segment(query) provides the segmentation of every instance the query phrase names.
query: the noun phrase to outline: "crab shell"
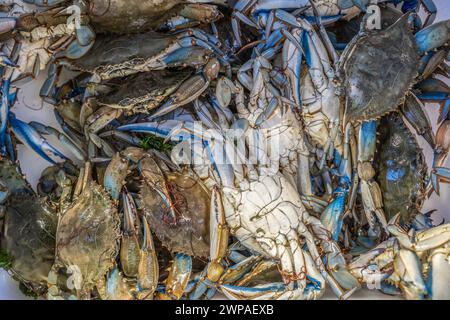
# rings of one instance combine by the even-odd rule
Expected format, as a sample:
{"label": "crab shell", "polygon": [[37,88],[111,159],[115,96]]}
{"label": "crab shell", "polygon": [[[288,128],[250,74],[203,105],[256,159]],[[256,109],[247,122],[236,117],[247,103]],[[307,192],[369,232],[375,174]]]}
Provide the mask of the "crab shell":
{"label": "crab shell", "polygon": [[419,212],[425,199],[425,181],[427,181],[427,167],[422,150],[419,146],[415,137],[406,126],[399,114],[393,113],[382,118],[379,127],[379,144],[374,161],[375,169],[378,174],[376,178],[381,188],[385,211],[388,221],[400,212],[402,223],[409,223]]}
{"label": "crab shell", "polygon": [[182,11],[187,1],[181,0],[148,0],[144,1],[140,0],[90,0],[88,9],[90,21],[98,33],[108,32],[109,33],[120,33],[124,34],[141,32],[155,29],[161,26],[161,24],[173,17],[177,16],[180,11]]}
{"label": "crab shell", "polygon": [[346,112],[346,121],[366,121],[376,119],[395,110],[404,100],[405,94],[411,87],[418,74],[419,56],[414,35],[410,30],[408,22],[408,15],[404,15],[396,23],[384,30],[378,31],[365,31],[359,34],[346,48],[341,59],[339,68],[343,76],[348,102]]}
{"label": "crab shell", "polygon": [[120,236],[120,221],[116,206],[106,192],[92,180],[72,205],[63,214],[59,222],[56,238],[57,260],[57,264],[62,264],[66,267],[78,268],[82,277],[82,288],[78,288],[82,294],[88,294],[114,265],[115,259],[118,251],[117,247]]}
{"label": "crab shell", "polygon": [[133,113],[142,112],[147,112],[157,107],[181,85],[192,73],[190,70],[168,71],[170,70],[161,70],[150,72],[137,74],[117,81],[112,80],[104,84],[113,88],[113,91],[97,98],[98,105],[107,105],[112,108],[132,110]]}
{"label": "crab shell", "polygon": [[175,209],[182,214],[184,219],[175,225],[171,225],[163,221],[163,216],[167,213],[168,209],[157,191],[147,185],[144,181],[140,191],[141,199],[144,211],[155,234],[164,246],[172,252],[177,252],[200,258],[209,258],[209,227],[210,205],[210,194],[202,183],[198,180],[186,173],[173,172],[165,173],[166,183],[171,192],[171,195],[174,200]]}
{"label": "crab shell", "polygon": [[[117,77],[121,77],[146,70],[139,70],[139,67],[144,64],[148,60],[164,53],[168,47],[178,39],[174,36],[153,32],[139,34],[118,36],[110,35],[98,36],[90,52],[79,59],[69,61],[70,66],[78,70],[88,72],[98,76],[102,80],[108,80]],[[130,70],[137,70],[133,72]]]}
{"label": "crab shell", "polygon": [[0,235],[0,239],[1,249],[5,251],[12,259],[12,272],[20,281],[24,282],[38,292],[44,291],[46,287],[46,283],[48,275],[54,262],[55,240],[57,221],[57,216],[53,209],[42,200],[36,196],[31,187],[26,181],[16,165],[9,160],[5,159],[0,159],[0,179],[3,184],[9,190],[9,196],[6,205],[6,209],[3,229]]}

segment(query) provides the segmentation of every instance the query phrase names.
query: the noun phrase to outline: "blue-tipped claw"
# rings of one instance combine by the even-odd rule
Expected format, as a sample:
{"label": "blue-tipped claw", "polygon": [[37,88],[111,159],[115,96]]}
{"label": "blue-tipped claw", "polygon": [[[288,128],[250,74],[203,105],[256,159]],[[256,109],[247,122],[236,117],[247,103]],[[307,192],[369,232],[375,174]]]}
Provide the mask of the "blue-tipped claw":
{"label": "blue-tipped claw", "polygon": [[51,145],[49,143],[38,131],[28,124],[16,118],[16,117],[11,111],[9,114],[9,121],[11,125],[11,128],[15,135],[20,141],[28,146],[43,158],[53,164],[57,163],[49,156],[55,156],[65,161],[69,159],[58,150]]}
{"label": "blue-tipped claw", "polygon": [[343,219],[345,212],[346,201],[348,194],[348,190],[341,190],[341,188],[338,188],[335,193],[337,194],[334,199],[327,207],[322,214],[320,218],[322,223],[325,227],[325,228],[331,232],[332,238],[335,241],[337,241],[341,232],[343,223]]}
{"label": "blue-tipped claw", "polygon": [[16,68],[18,67],[18,65],[12,61],[9,57],[4,54],[0,54],[0,66],[6,66]]}
{"label": "blue-tipped claw", "polygon": [[434,190],[439,196],[440,194],[440,182],[450,183],[450,168],[440,167],[436,167],[432,169],[431,178],[431,182]]}
{"label": "blue-tipped claw", "polygon": [[446,92],[425,92],[416,96],[421,100],[421,101],[435,103],[439,103],[440,105],[439,115],[438,119],[438,123],[440,123],[446,119],[450,113],[450,95]]}
{"label": "blue-tipped claw", "polygon": [[432,50],[442,46],[450,40],[450,20],[446,20],[434,24],[427,27],[417,32],[415,36],[417,45],[420,53],[424,53]]}
{"label": "blue-tipped claw", "polygon": [[81,44],[77,42],[79,41],[73,41],[65,50],[55,55],[55,58],[66,58],[74,60],[78,59],[82,57],[87,54],[87,53],[92,47],[94,43],[95,42],[92,42],[85,46],[79,45]]}
{"label": "blue-tipped claw", "polygon": [[[175,120],[168,120],[161,122],[150,122],[130,124],[118,127],[117,130],[122,131],[126,131],[140,133],[148,133],[153,134],[161,138],[170,139],[174,141],[184,141],[194,136],[190,133],[193,129],[192,123],[187,122],[185,123]],[[180,131],[175,129],[180,128]],[[186,130],[182,130],[183,127]]]}
{"label": "blue-tipped claw", "polygon": [[[2,84],[1,91],[2,94],[0,110],[0,122],[1,120],[0,129],[0,145],[2,146],[3,152],[4,153],[5,140],[8,121],[8,116],[11,104],[10,103],[10,79],[4,79]],[[15,101],[15,96],[14,99]]]}
{"label": "blue-tipped claw", "polygon": [[262,285],[257,287],[245,287],[229,285],[222,285],[220,288],[222,293],[230,299],[234,300],[251,299],[269,299],[276,295],[281,293],[287,290],[287,287],[282,283],[275,283],[273,284]]}

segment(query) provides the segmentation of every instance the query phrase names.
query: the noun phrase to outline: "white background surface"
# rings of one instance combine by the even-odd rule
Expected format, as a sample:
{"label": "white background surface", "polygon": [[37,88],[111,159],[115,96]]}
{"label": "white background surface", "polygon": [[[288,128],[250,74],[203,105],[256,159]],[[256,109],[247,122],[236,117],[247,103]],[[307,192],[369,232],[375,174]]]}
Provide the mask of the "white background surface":
{"label": "white background surface", "polygon": [[[41,72],[39,79],[22,87],[19,92],[18,101],[14,107],[14,111],[19,119],[26,121],[37,121],[50,125],[57,126],[53,113],[53,107],[42,103],[39,97],[39,89],[47,72]],[[33,152],[22,146],[18,146],[19,159],[22,170],[34,188],[41,174],[41,172],[50,165]],[[432,217],[437,221],[441,221],[443,217],[447,222],[450,222],[450,204],[449,200],[450,192],[450,185],[442,185],[441,190],[441,197],[438,197],[434,194],[424,205],[423,212],[433,209],[438,210]],[[23,299],[24,297],[18,289],[17,283],[12,280],[7,273],[0,269],[0,300],[9,299]],[[350,299],[392,299],[392,297],[382,294],[377,291],[361,290],[353,295]],[[450,1],[446,0],[434,0],[438,8],[438,12],[437,21],[441,20],[448,19],[450,15]],[[430,104],[426,108],[434,126],[438,115],[438,105]],[[427,159],[427,163],[431,164],[432,151],[423,139],[420,136],[418,139],[423,149]],[[332,300],[334,297],[332,293],[328,292],[325,297]],[[450,165],[448,160],[446,166]]]}

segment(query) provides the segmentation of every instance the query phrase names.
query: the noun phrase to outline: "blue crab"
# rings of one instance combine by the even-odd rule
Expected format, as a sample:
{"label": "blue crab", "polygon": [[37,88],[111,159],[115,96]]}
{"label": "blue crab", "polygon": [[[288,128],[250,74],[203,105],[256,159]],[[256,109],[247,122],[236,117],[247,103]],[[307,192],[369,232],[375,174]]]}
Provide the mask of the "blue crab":
{"label": "blue crab", "polygon": [[[180,17],[187,19],[183,25],[188,26],[204,23],[206,24],[220,19],[222,15],[217,6],[195,1],[168,1],[163,3],[156,1],[149,1],[143,2],[135,1],[131,6],[129,2],[121,1],[106,1],[102,0],[82,1],[63,1],[46,2],[30,0],[23,1],[48,10],[27,14],[18,17],[14,27],[10,28],[10,20],[3,21],[6,30],[10,29],[24,33],[30,33],[32,40],[37,41],[47,37],[53,37],[58,39],[49,47],[55,51],[65,51],[71,57],[76,51],[76,57],[80,57],[90,50],[96,39],[96,34],[103,33],[128,34],[156,30],[164,25],[170,19]],[[116,24],[118,18],[122,23]]]}
{"label": "blue crab", "polygon": [[[352,131],[352,123],[359,123],[358,151],[354,150],[357,160],[353,165],[360,181],[364,210],[372,231],[380,227],[386,232],[387,222],[383,209],[382,193],[378,184],[374,179],[375,171],[372,166],[376,148],[377,118],[394,111],[400,111],[411,124],[418,134],[422,135],[432,147],[436,148],[435,136],[431,129],[431,123],[419,99],[410,89],[417,81],[419,74],[419,66],[421,57],[431,50],[444,46],[449,36],[448,21],[444,21],[433,24],[419,31],[414,35],[408,22],[409,15],[406,14],[385,29],[368,31],[364,27],[345,49],[339,61],[339,67],[342,73],[343,84],[346,91],[346,106],[344,115],[346,130]],[[390,71],[380,74],[379,70],[380,65],[386,65],[384,69]],[[349,159],[348,154],[343,157]],[[432,63],[435,68],[437,63]],[[432,181],[434,173],[432,169]],[[356,192],[354,187],[352,193]]]}
{"label": "blue crab", "polygon": [[449,299],[448,281],[450,274],[450,266],[448,262],[449,248],[449,223],[438,226],[421,230],[410,229],[409,232],[399,226],[400,215],[396,215],[391,221],[388,227],[393,237],[385,241],[375,248],[355,259],[350,265],[351,272],[362,282],[373,288],[377,288],[389,294],[402,294],[408,299],[416,300],[423,299],[444,300]]}

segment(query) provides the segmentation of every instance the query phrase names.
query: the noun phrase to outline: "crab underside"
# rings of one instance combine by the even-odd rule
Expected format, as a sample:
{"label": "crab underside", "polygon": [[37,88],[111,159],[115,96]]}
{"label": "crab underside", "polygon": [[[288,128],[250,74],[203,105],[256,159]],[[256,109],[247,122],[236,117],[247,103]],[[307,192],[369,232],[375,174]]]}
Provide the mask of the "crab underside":
{"label": "crab underside", "polygon": [[172,252],[178,252],[201,258],[208,258],[209,254],[209,226],[210,204],[210,197],[205,188],[200,183],[190,176],[174,172],[166,175],[167,184],[172,196],[175,210],[184,217],[177,224],[172,225],[165,222],[164,216],[168,214],[169,209],[158,193],[158,192],[144,184],[141,189],[141,197],[145,213],[154,232],[161,242],[166,247]]}

